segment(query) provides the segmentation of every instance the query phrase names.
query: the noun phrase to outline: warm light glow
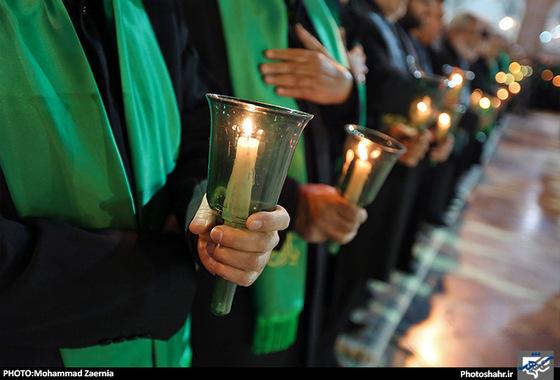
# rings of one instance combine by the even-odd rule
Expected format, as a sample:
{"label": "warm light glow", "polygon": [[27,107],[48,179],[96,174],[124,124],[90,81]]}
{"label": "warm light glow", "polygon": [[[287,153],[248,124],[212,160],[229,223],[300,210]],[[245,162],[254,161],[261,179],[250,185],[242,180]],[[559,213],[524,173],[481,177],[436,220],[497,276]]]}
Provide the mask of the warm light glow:
{"label": "warm light glow", "polygon": [[481,90],[477,89],[473,91],[471,95],[471,102],[474,103],[478,103],[480,100],[482,96],[482,94]]}
{"label": "warm light glow", "polygon": [[546,81],[551,81],[554,75],[552,71],[548,69],[546,69],[542,71],[541,78]]}
{"label": "warm light glow", "polygon": [[505,82],[507,78],[506,73],[505,73],[501,71],[495,75],[495,80],[499,83],[505,83]]}
{"label": "warm light glow", "polygon": [[553,85],[557,87],[560,87],[560,75],[556,75],[552,80]]}
{"label": "warm light glow", "polygon": [[443,127],[448,126],[450,125],[451,119],[449,114],[444,112],[445,113],[441,113],[438,118],[438,124]]}
{"label": "warm light glow", "polygon": [[509,96],[509,92],[504,88],[500,88],[497,92],[497,97],[502,100],[506,100]]}
{"label": "warm light glow", "polygon": [[348,149],[346,153],[346,155],[345,162],[343,166],[342,173],[345,176],[351,163],[355,156],[353,149]]}
{"label": "warm light glow", "polygon": [[346,162],[349,162],[353,160],[355,155],[353,150],[352,149],[348,149],[347,153],[346,154]]}
{"label": "warm light glow", "polygon": [[517,62],[511,62],[509,66],[509,71],[514,74],[518,72],[520,72],[521,68],[520,64]]}
{"label": "warm light glow", "polygon": [[505,16],[500,20],[498,25],[501,30],[506,31],[512,28],[516,25],[516,20],[509,16]]}
{"label": "warm light glow", "polygon": [[454,87],[455,86],[460,86],[463,82],[463,78],[461,74],[457,73],[456,73],[451,76],[450,80]]}
{"label": "warm light glow", "polygon": [[501,105],[501,100],[499,98],[495,97],[494,96],[491,100],[491,104],[493,108],[499,108]]}
{"label": "warm light glow", "polygon": [[358,146],[358,154],[360,159],[364,161],[367,161],[368,155],[367,145],[367,141],[365,140],[364,140],[360,142]]}
{"label": "warm light glow", "polygon": [[514,82],[515,80],[515,78],[513,74],[511,73],[507,73],[506,75],[506,79],[504,83],[504,84],[508,85]]}
{"label": "warm light glow", "polygon": [[509,90],[512,94],[516,94],[520,92],[521,88],[520,84],[516,82],[514,82],[510,84],[508,88],[509,88]]}
{"label": "warm light glow", "polygon": [[252,134],[253,132],[253,128],[252,123],[250,119],[245,119],[245,120],[242,127],[244,136],[249,138]]}
{"label": "warm light glow", "polygon": [[419,101],[421,102],[418,102],[417,106],[418,110],[422,112],[426,112],[428,108],[428,106],[423,101]]}
{"label": "warm light glow", "polygon": [[376,149],[372,151],[370,155],[371,158],[374,159],[378,158],[381,154],[381,150],[380,149]]}
{"label": "warm light glow", "polygon": [[488,109],[491,105],[490,99],[487,97],[482,97],[479,102],[480,107],[484,109]]}

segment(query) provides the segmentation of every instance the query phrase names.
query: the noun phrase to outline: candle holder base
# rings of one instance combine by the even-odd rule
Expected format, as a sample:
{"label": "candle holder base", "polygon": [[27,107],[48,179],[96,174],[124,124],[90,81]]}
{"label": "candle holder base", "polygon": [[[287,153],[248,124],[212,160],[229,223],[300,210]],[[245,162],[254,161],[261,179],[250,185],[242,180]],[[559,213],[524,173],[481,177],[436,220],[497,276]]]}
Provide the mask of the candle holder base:
{"label": "candle holder base", "polygon": [[224,316],[230,313],[233,300],[236,291],[237,285],[220,277],[216,277],[214,280],[214,286],[211,306],[211,310],[214,315],[219,316]]}

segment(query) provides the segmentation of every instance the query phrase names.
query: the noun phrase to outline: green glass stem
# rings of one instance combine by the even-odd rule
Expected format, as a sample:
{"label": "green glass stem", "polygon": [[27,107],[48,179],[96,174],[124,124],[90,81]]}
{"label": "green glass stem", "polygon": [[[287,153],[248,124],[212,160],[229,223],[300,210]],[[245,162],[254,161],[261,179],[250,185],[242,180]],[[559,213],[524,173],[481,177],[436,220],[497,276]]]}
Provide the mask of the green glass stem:
{"label": "green glass stem", "polygon": [[329,253],[335,255],[339,252],[341,246],[340,244],[335,242],[336,241],[329,240],[324,244],[326,244],[326,248]]}
{"label": "green glass stem", "polygon": [[[211,310],[214,315],[219,316],[224,316],[230,313],[237,286],[236,284],[220,277],[216,276],[214,280],[214,286],[211,304]],[[236,228],[246,228],[246,222],[234,222],[224,221],[224,225]]]}

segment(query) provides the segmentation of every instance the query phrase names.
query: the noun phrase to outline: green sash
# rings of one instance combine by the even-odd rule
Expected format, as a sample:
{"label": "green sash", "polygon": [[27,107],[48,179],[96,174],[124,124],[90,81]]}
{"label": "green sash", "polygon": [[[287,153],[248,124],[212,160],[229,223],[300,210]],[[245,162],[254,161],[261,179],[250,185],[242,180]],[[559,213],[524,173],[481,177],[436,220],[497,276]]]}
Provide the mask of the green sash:
{"label": "green sash", "polygon": [[[266,49],[280,49],[288,47],[288,14],[284,0],[219,0],[234,96],[274,104],[294,109],[299,108],[294,98],[281,97],[275,93],[274,87],[265,84],[259,71],[259,66],[266,61],[263,54]],[[264,354],[286,349],[295,341],[299,317],[304,304],[307,252],[307,242],[293,232],[288,232],[286,240],[280,250],[275,250],[268,265],[253,286],[256,314],[256,324],[252,350],[257,354]],[[318,14],[313,16],[314,25],[320,32],[321,41],[337,55],[342,45],[336,39],[338,35],[337,30],[332,30],[332,22],[328,17],[328,9],[322,6],[322,0],[308,0],[304,4],[313,6],[313,10],[321,10]],[[287,176],[301,183],[307,182],[304,139],[302,135],[297,147]],[[340,59],[346,56],[338,55]]]}
{"label": "green sash", "polygon": [[[165,183],[167,175],[174,169],[180,142],[180,127],[179,114],[171,80],[150,23],[140,0],[106,0],[106,12],[115,25],[128,136],[135,179],[134,194],[130,185],[92,72],[71,21],[61,0],[0,1],[0,121],[0,161],[10,192],[19,215],[54,219],[82,228],[133,228],[139,225],[142,208]],[[124,343],[61,351],[66,366],[133,366],[152,365],[154,355],[157,363],[170,364],[161,353],[165,350],[171,352],[163,342],[141,339]],[[174,353],[173,365],[179,365],[188,336],[182,330],[171,341],[181,343],[183,349]]]}

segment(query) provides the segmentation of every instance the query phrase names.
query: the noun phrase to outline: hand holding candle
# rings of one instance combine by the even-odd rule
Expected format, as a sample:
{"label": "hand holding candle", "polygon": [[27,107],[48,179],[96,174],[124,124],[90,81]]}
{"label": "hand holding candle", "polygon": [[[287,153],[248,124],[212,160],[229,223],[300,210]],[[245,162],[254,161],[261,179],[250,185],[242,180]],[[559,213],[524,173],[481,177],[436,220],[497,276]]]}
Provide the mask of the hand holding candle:
{"label": "hand holding candle", "polygon": [[205,196],[200,206],[189,226],[189,230],[194,234],[198,235],[197,249],[201,262],[210,273],[225,278],[238,285],[247,286],[251,285],[261,273],[269,259],[271,251],[278,242],[278,231],[286,229],[290,221],[289,215],[280,205],[270,212],[260,212],[252,214],[247,220],[246,229],[235,228],[219,224],[215,211],[210,208]]}
{"label": "hand holding candle", "polygon": [[[247,234],[248,222],[258,213],[264,211],[274,212],[295,149],[303,129],[313,115],[281,107],[212,94],[207,94],[212,116],[208,177],[208,203],[215,215],[218,223],[225,226],[214,227],[214,234],[224,237],[226,232],[237,235],[239,240],[231,243],[238,246],[252,242]],[[212,306],[212,312],[220,316],[227,315],[230,311],[236,288],[235,283],[216,275]],[[214,236],[210,234],[211,241],[206,240],[206,248],[211,257],[221,252],[223,243],[214,241]],[[231,227],[239,230],[233,233]]]}

